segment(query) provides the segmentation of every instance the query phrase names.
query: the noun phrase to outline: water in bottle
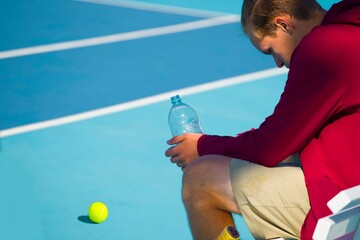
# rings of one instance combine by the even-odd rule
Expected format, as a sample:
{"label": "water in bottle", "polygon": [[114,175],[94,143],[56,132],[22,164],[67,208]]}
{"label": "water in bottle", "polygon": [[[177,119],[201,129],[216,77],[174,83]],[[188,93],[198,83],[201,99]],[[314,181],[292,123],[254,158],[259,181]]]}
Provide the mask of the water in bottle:
{"label": "water in bottle", "polygon": [[171,132],[173,136],[177,136],[188,132],[199,133],[203,133],[203,131],[196,112],[192,107],[182,102],[182,101],[179,95],[171,97],[172,106],[169,113],[168,117],[168,121]]}

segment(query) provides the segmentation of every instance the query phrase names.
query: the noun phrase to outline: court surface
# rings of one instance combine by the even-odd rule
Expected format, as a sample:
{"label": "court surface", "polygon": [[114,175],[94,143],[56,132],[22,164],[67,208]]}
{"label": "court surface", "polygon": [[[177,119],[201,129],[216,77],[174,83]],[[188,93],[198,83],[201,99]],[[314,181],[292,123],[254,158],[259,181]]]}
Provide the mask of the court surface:
{"label": "court surface", "polygon": [[[171,138],[167,123],[167,115],[170,108],[170,97],[178,94],[198,111],[205,133],[232,136],[257,126],[270,114],[278,100],[286,81],[286,69],[276,69],[272,59],[257,52],[241,31],[239,23],[241,0],[182,1],[178,0],[138,1],[108,0],[101,1],[43,0],[0,1],[0,29],[3,33],[0,42],[0,180],[2,215],[0,219],[0,239],[191,239],[184,208],[181,201],[181,182],[182,172],[165,157],[166,141]],[[87,217],[87,208],[93,201],[101,201],[107,204],[110,213],[107,221],[101,224],[92,224]],[[241,217],[234,216],[243,240],[252,238]],[[335,1],[321,1],[327,9]]]}

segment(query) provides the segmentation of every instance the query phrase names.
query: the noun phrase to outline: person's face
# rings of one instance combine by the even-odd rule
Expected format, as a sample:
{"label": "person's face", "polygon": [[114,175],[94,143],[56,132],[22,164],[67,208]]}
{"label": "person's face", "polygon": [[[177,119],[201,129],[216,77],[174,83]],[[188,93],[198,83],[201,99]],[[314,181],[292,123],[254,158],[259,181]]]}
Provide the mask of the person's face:
{"label": "person's face", "polygon": [[290,60],[293,52],[296,47],[299,43],[300,37],[292,26],[286,22],[280,22],[274,35],[268,36],[261,38],[258,37],[254,34],[250,34],[250,39],[253,45],[261,52],[265,54],[270,55],[273,57],[276,64],[279,68],[286,66],[288,69],[290,66]]}

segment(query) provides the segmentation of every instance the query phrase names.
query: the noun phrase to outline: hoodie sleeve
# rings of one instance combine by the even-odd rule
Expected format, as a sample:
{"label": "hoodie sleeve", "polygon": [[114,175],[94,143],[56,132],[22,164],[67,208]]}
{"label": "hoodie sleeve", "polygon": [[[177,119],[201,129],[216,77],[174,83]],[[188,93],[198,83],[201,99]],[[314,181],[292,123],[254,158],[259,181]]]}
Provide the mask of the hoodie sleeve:
{"label": "hoodie sleeve", "polygon": [[283,93],[272,115],[266,118],[264,122],[256,129],[246,132],[235,137],[225,136],[203,135],[198,142],[198,149],[199,155],[218,154],[241,159],[267,166],[273,166],[284,160],[287,157],[301,150],[308,142],[311,138],[315,137],[327,121],[341,109],[343,95],[346,90],[346,82],[340,82],[338,76],[341,53],[336,50],[329,39],[324,30],[318,30],[314,29],[312,33],[305,37],[293,53],[288,79]]}

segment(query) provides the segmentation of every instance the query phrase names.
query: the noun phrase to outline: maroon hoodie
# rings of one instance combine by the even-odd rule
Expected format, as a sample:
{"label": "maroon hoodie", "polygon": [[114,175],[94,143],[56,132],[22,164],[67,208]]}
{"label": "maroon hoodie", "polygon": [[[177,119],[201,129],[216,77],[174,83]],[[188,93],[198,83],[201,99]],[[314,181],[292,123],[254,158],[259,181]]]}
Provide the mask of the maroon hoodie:
{"label": "maroon hoodie", "polygon": [[272,115],[266,118],[259,128],[240,134],[235,137],[204,135],[198,141],[198,149],[199,155],[218,154],[246,160],[270,167],[274,166],[290,155],[299,152],[309,196],[311,208],[301,230],[301,239],[311,240],[317,220],[332,213],[327,206],[327,202],[341,190],[360,184],[360,0],[345,0],[333,6],[329,11],[320,26],[315,27],[309,34],[304,37],[295,50],[291,58],[289,75],[284,91]]}

